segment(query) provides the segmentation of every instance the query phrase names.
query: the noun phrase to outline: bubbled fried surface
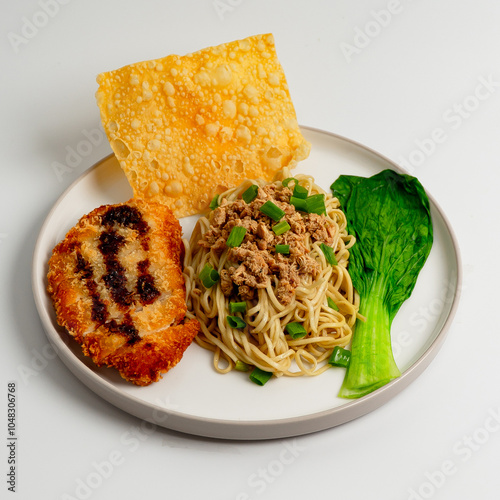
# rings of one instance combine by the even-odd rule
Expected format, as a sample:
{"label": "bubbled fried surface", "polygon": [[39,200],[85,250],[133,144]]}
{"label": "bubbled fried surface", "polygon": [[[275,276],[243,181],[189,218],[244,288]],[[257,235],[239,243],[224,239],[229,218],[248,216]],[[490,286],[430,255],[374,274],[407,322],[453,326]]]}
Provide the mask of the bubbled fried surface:
{"label": "bubbled fried surface", "polygon": [[311,147],[301,133],[283,69],[278,59],[272,34],[263,34],[204,49],[184,56],[172,55],[158,59],[136,63],[98,75],[99,86],[96,96],[103,126],[112,147],[137,197],[162,202],[171,208],[179,218],[206,210],[213,195],[240,184],[246,178],[260,178],[270,181],[278,170],[286,166],[293,168],[297,162],[307,158]]}

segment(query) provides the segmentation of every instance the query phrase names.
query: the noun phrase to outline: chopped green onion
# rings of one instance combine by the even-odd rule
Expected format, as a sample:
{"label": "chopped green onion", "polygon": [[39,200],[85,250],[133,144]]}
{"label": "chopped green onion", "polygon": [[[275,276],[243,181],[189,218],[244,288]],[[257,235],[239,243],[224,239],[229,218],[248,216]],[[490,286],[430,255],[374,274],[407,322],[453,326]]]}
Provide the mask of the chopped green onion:
{"label": "chopped green onion", "polygon": [[330,365],[335,366],[347,368],[349,364],[351,356],[351,352],[350,351],[339,346],[336,346],[333,351],[330,357],[328,362]]}
{"label": "chopped green onion", "polygon": [[292,181],[294,181],[295,185],[297,185],[297,181],[294,177],[291,177],[284,179],[282,182],[283,187],[288,187],[289,183]]}
{"label": "chopped green onion", "polygon": [[286,221],[282,221],[272,227],[273,230],[276,235],[280,235],[290,230],[290,226]]}
{"label": "chopped green onion", "polygon": [[330,308],[336,311],[339,311],[339,307],[337,305],[331,297],[327,297],[327,303]]}
{"label": "chopped green onion", "polygon": [[307,212],[307,206],[306,199],[299,198],[294,196],[293,195],[290,199],[290,204],[292,205],[298,210],[305,212]]}
{"label": "chopped green onion", "polygon": [[255,199],[258,193],[258,186],[254,184],[253,184],[242,194],[242,198],[247,204],[249,203]]}
{"label": "chopped green onion", "polygon": [[290,252],[290,246],[287,244],[279,244],[275,246],[275,249],[276,253],[283,254],[289,254]]}
{"label": "chopped green onion", "polygon": [[329,246],[324,243],[320,243],[320,247],[328,263],[332,265],[338,265],[333,248]]}
{"label": "chopped green onion", "polygon": [[242,372],[246,372],[250,369],[249,365],[239,360],[235,362],[235,369]]}
{"label": "chopped green onion", "polygon": [[232,229],[230,234],[225,244],[229,247],[238,247],[242,243],[245,236],[247,230],[245,227],[239,226],[234,226]]}
{"label": "chopped green onion", "polygon": [[212,287],[220,278],[219,274],[211,265],[207,263],[202,270],[199,275],[199,277],[205,287],[208,288]]}
{"label": "chopped green onion", "polygon": [[255,367],[251,373],[249,377],[251,381],[261,386],[262,386],[272,377],[272,373],[271,372],[267,372],[262,370],[257,367]]}
{"label": "chopped green onion", "polygon": [[232,316],[228,315],[226,319],[230,327],[233,328],[241,329],[245,327],[246,326],[246,322],[240,318],[236,316]]}
{"label": "chopped green onion", "polygon": [[307,188],[304,187],[299,185],[300,184],[296,184],[294,188],[293,194],[292,196],[296,198],[305,199],[308,197],[308,192]]}
{"label": "chopped green onion", "polygon": [[324,198],[324,194],[318,194],[312,195],[307,197],[306,201],[307,211],[309,213],[315,213],[319,215],[326,214],[326,208]]}
{"label": "chopped green onion", "polygon": [[286,325],[285,329],[292,339],[298,339],[302,338],[307,335],[307,332],[302,324],[297,322],[291,322]]}
{"label": "chopped green onion", "polygon": [[209,207],[212,211],[213,210],[219,206],[219,202],[218,201],[219,195],[215,195],[211,201]]}
{"label": "chopped green onion", "polygon": [[285,212],[280,208],[272,202],[268,200],[261,206],[260,211],[271,218],[275,221],[279,221],[285,214]]}
{"label": "chopped green onion", "polygon": [[245,301],[241,302],[229,302],[229,312],[233,314],[239,312],[244,312],[246,311],[246,307],[247,305]]}

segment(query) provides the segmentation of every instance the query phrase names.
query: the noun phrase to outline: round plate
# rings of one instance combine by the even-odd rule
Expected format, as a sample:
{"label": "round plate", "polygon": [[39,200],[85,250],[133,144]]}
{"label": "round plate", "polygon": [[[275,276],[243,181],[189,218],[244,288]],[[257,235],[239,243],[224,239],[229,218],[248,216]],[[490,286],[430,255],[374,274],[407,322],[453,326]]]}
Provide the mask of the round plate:
{"label": "round plate", "polygon": [[[108,368],[97,368],[90,359],[83,356],[80,347],[57,323],[52,303],[46,292],[47,262],[54,247],[81,216],[101,205],[126,201],[132,197],[132,191],[112,154],[87,171],[66,190],[49,213],[41,229],[34,252],[32,281],[36,305],[49,340],[64,363],[82,382],[101,397],[125,411],[160,426],[183,432],[202,436],[229,439],[265,439],[289,437],[322,430],[344,423],[378,408],[406,387],[422,373],[440,349],[458,304],[461,279],[459,252],[453,232],[444,214],[431,197],[431,205],[435,237],[433,247],[411,297],[403,305],[393,322],[392,337],[395,359],[402,373],[401,377],[368,395],[357,400],[347,400],[336,397],[344,376],[344,369],[332,369],[317,377],[281,378],[272,380],[263,387],[252,384],[244,373],[234,372],[224,375],[217,374],[212,365],[212,354],[194,343],[188,348],[179,364],[163,376],[161,381],[146,387],[138,387],[123,380],[115,370]],[[369,176],[388,168],[404,173],[397,165],[369,148],[340,136],[303,126],[303,133],[312,145],[310,157],[299,165],[295,171],[313,175],[320,186],[326,190],[340,174]],[[181,219],[186,238],[191,233],[196,217]]]}

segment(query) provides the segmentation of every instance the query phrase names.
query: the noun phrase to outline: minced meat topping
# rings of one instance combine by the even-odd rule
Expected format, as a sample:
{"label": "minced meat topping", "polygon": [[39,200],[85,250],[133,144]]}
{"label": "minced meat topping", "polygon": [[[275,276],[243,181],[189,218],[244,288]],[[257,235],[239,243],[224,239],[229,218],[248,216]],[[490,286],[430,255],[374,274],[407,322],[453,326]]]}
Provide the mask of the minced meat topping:
{"label": "minced meat topping", "polygon": [[[275,285],[275,294],[281,304],[286,305],[290,303],[303,276],[308,275],[316,278],[320,270],[318,262],[309,256],[307,241],[320,241],[331,246],[333,242],[335,227],[325,215],[301,213],[289,202],[293,192],[288,188],[271,184],[259,188],[256,198],[248,204],[242,198],[231,202],[225,201],[210,213],[210,228],[198,244],[219,254],[227,248],[226,243],[233,227],[241,226],[247,229],[243,242],[237,247],[228,249],[229,268],[220,272],[220,283],[222,292],[228,297],[237,295],[243,300],[250,300],[255,297],[257,289],[266,287],[270,283]],[[282,219],[289,224],[290,230],[277,236],[271,228],[277,223],[259,210],[268,199],[285,212]],[[289,254],[276,253],[276,245],[289,245]]]}

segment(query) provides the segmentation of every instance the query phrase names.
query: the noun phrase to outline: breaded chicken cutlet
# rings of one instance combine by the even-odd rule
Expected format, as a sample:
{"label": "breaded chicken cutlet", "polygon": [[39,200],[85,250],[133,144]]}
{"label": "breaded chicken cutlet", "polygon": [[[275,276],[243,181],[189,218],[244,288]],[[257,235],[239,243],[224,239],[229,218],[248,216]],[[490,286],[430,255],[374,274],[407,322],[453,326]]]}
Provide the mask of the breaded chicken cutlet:
{"label": "breaded chicken cutlet", "polygon": [[157,203],[147,203],[137,198],[124,203],[102,206],[82,217],[55,248],[49,261],[48,292],[53,301],[58,321],[82,347],[84,353],[97,364],[116,368],[124,379],[143,386],[159,380],[162,374],[177,364],[200,329],[197,320],[184,321],[186,310],[184,281],[181,266],[183,248],[180,225],[170,209]]}

